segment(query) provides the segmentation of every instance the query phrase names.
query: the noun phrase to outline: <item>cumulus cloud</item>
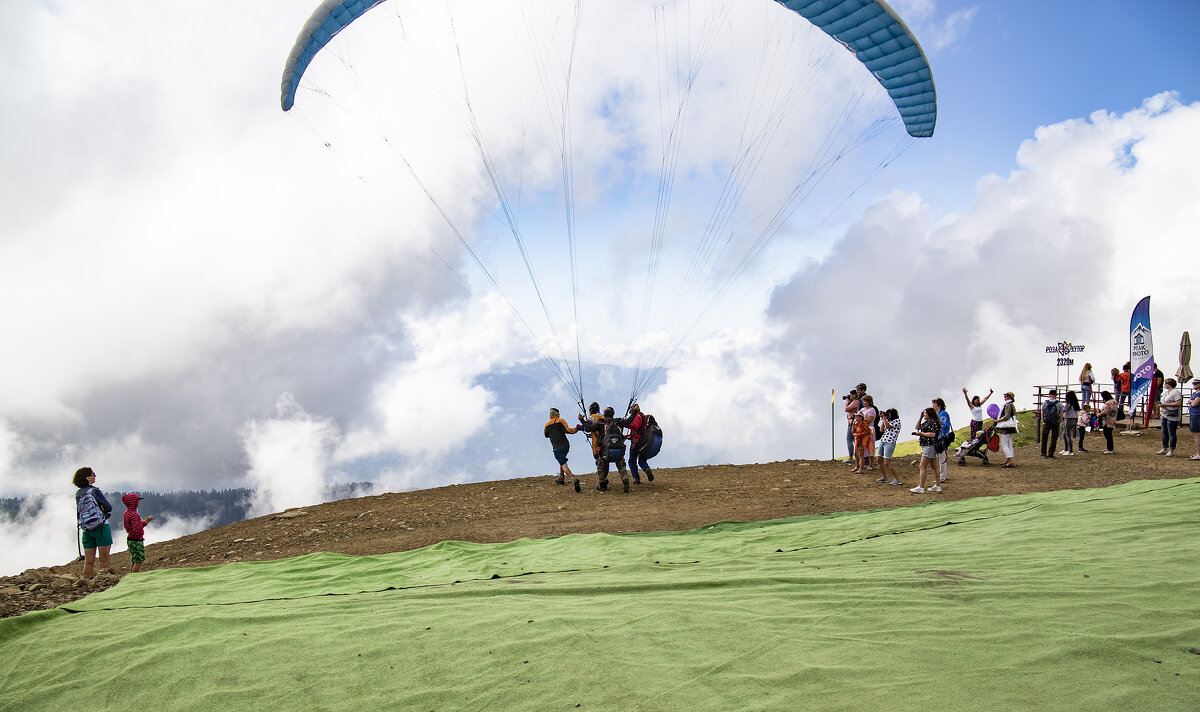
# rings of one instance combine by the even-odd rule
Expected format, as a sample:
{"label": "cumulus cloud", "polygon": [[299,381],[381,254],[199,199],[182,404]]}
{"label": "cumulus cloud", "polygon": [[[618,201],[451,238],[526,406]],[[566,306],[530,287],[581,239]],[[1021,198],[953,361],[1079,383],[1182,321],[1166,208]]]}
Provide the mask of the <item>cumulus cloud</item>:
{"label": "cumulus cloud", "polygon": [[256,516],[324,501],[326,490],[326,470],[339,437],[338,429],[331,420],[312,416],[305,411],[291,394],[285,394],[277,401],[275,418],[249,421],[241,431],[248,460],[247,483],[254,491],[250,500],[249,515]]}
{"label": "cumulus cloud", "polygon": [[[1017,150],[1019,169],[1008,175],[981,178],[976,203],[962,215],[943,215],[919,196],[896,192],[876,202],[821,261],[810,262],[776,290],[768,310],[781,331],[771,349],[795,356],[778,362],[793,380],[809,385],[823,382],[844,391],[865,380],[880,406],[899,408],[907,420],[934,395],[944,395],[958,424],[968,420],[957,394],[964,385],[974,392],[1016,390],[1020,404],[1030,402],[1030,383],[1074,382],[1075,372],[1059,372],[1042,347],[1066,340],[1087,348],[1075,358],[1093,362],[1101,373],[1127,360],[1129,312],[1142,296],[1152,294],[1152,316],[1164,370],[1174,371],[1175,345],[1199,305],[1187,286],[1184,272],[1173,267],[1200,213],[1193,197],[1200,184],[1200,169],[1185,136],[1200,127],[1200,104],[1182,105],[1172,95],[1158,95],[1123,115],[1106,112],[1041,128]],[[810,433],[806,449],[814,449],[821,438]]]}

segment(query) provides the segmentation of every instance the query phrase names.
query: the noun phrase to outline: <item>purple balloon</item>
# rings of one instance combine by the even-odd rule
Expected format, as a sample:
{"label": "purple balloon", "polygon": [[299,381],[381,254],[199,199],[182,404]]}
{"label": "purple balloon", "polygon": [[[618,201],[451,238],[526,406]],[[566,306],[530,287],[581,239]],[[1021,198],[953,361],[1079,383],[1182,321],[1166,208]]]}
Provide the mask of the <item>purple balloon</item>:
{"label": "purple balloon", "polygon": [[987,411],[988,416],[993,419],[997,418],[1000,412],[1000,407],[996,404],[993,403],[988,406]]}

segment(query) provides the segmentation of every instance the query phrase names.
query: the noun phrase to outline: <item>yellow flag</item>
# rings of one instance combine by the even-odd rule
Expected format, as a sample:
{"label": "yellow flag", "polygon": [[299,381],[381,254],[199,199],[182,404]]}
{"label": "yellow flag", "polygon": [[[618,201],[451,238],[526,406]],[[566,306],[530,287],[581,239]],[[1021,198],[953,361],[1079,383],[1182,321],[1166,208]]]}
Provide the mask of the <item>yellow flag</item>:
{"label": "yellow flag", "polygon": [[831,389],[831,404],[835,403],[836,389]]}

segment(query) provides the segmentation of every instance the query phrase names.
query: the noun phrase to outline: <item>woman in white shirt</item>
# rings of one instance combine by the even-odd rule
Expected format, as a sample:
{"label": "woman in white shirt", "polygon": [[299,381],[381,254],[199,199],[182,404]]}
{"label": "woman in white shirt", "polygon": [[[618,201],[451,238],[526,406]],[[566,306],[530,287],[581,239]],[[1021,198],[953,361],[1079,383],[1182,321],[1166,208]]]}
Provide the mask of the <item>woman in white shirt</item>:
{"label": "woman in white shirt", "polygon": [[1169,456],[1173,456],[1177,443],[1177,430],[1181,421],[1183,400],[1181,391],[1177,387],[1177,381],[1173,378],[1167,378],[1164,383],[1167,389],[1164,393],[1160,402],[1160,421],[1162,436],[1162,448],[1157,454]]}

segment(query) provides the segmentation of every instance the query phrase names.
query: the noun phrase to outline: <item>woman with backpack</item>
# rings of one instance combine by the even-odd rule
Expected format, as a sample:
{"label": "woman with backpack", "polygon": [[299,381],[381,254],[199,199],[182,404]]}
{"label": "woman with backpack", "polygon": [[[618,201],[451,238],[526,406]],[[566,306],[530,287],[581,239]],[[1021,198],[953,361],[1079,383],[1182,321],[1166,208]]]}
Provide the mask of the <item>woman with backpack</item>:
{"label": "woman with backpack", "polygon": [[100,490],[94,486],[96,475],[90,466],[77,469],[72,481],[76,487],[77,518],[82,534],[81,542],[84,554],[83,578],[92,577],[97,558],[101,569],[107,569],[109,565],[109,554],[112,543],[112,534],[107,519],[113,509]]}

